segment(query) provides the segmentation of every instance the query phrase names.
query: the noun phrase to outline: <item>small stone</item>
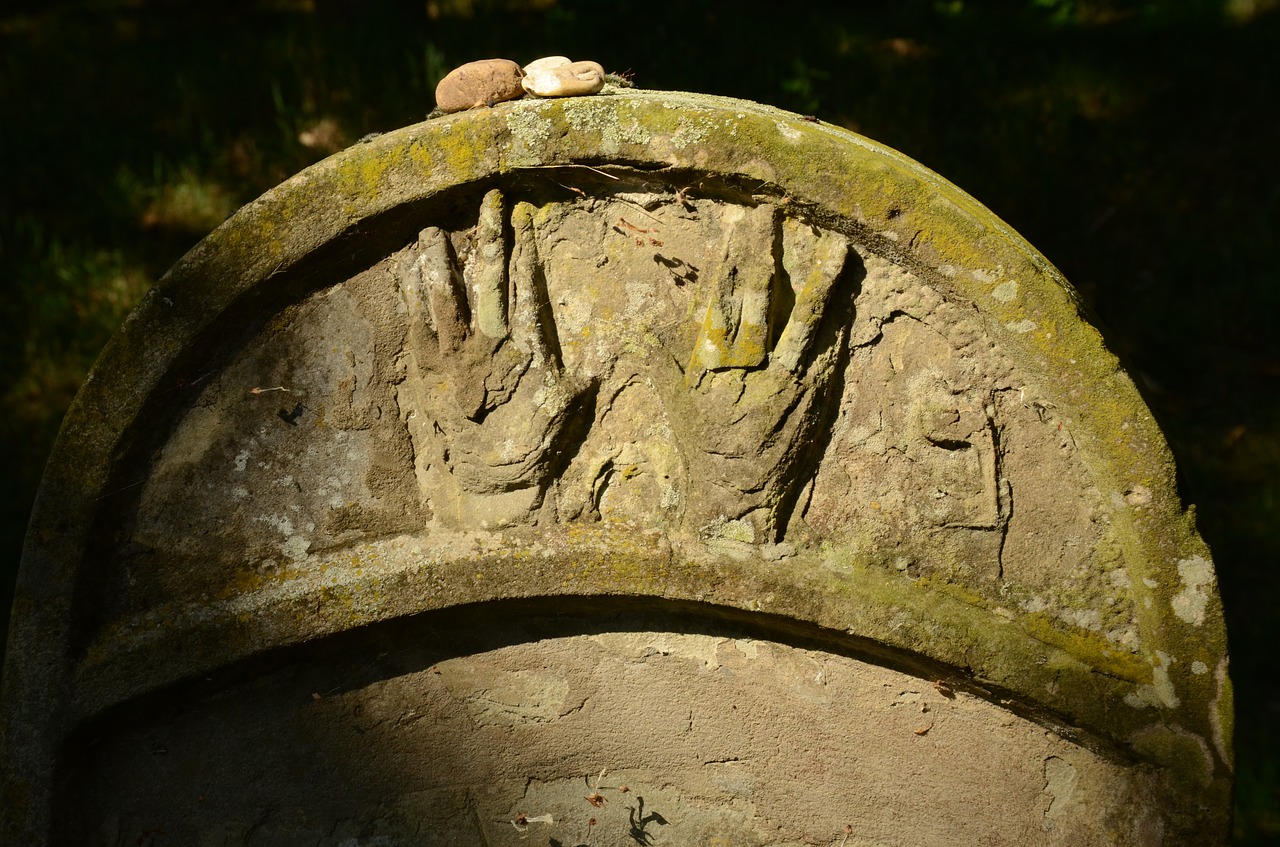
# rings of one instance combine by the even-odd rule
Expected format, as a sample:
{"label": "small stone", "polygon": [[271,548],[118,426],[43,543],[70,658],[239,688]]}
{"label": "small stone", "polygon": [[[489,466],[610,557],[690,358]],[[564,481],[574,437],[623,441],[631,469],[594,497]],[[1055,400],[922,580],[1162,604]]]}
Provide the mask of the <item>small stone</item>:
{"label": "small stone", "polygon": [[599,63],[588,61],[571,61],[563,56],[541,58],[526,66],[522,84],[525,91],[541,97],[558,97],[587,95],[599,92],[604,86],[604,69]]}
{"label": "small stone", "polygon": [[453,70],[440,81],[435,92],[437,106],[447,114],[481,106],[490,106],[522,96],[525,90],[521,87],[522,72],[520,66],[513,61],[504,59],[488,59],[465,64]]}

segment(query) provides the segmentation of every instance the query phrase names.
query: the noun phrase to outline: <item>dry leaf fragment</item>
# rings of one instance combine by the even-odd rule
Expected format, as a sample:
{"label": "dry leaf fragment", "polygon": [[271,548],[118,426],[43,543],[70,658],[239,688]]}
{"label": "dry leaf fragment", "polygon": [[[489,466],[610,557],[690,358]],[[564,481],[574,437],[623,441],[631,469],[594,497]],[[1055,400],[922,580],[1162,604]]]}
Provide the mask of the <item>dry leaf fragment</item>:
{"label": "dry leaf fragment", "polygon": [[529,816],[523,813],[519,813],[515,818],[510,821],[517,831],[523,832],[527,830],[529,824],[536,823],[542,823],[553,824],[554,820],[552,814],[545,814],[537,816]]}

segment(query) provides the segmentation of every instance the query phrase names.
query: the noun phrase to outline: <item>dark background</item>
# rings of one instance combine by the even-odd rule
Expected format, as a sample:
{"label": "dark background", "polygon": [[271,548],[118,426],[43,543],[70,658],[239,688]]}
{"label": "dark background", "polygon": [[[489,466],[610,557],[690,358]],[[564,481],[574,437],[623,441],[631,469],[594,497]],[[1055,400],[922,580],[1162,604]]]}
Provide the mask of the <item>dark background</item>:
{"label": "dark background", "polygon": [[60,419],[97,352],[137,299],[177,258],[238,207],[302,168],[367,134],[420,121],[433,106],[434,83],[453,66],[479,58],[504,57],[523,63],[552,53],[599,61],[610,71],[634,71],[637,86],[734,95],[818,116],[904,151],[973,194],[1037,246],[1082,292],[1112,349],[1125,361],[1173,446],[1202,533],[1214,551],[1230,634],[1237,709],[1237,845],[1280,842],[1280,697],[1276,603],[1280,596],[1280,276],[1275,239],[1280,227],[1280,0],[914,0],[783,6],[775,2],[524,0],[169,2],[167,1],[0,4],[0,432],[9,471],[0,494],[0,609],[8,610],[28,510]]}

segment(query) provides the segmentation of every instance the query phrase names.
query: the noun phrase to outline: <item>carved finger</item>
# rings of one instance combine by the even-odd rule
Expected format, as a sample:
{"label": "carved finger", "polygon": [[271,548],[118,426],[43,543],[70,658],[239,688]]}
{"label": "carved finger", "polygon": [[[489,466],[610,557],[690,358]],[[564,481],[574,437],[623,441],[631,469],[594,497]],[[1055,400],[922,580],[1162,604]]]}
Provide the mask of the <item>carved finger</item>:
{"label": "carved finger", "polygon": [[446,233],[435,227],[428,227],[420,232],[418,267],[421,282],[442,353],[457,353],[469,335],[469,311],[452,246]]}
{"label": "carved finger", "polygon": [[512,212],[513,241],[510,277],[513,293],[512,338],[528,350],[533,368],[556,364],[547,337],[548,328],[544,326],[544,301],[540,277],[541,271],[536,243],[536,233],[533,222],[534,207],[526,202],[518,202]]}
{"label": "carved finger", "polygon": [[402,257],[396,268],[396,274],[399,290],[407,309],[410,331],[415,345],[423,346],[436,343],[434,319],[423,280],[420,250],[415,248]]}
{"label": "carved finger", "polygon": [[796,280],[801,280],[793,310],[780,337],[770,361],[771,366],[776,365],[794,374],[800,371],[808,355],[835,282],[844,268],[849,249],[848,239],[837,233],[821,230],[811,250],[799,249],[785,249],[783,255],[783,265],[794,284]]}
{"label": "carved finger", "polygon": [[508,336],[506,253],[503,220],[503,195],[496,189],[485,194],[481,204],[476,233],[476,251],[469,263],[465,274],[471,290],[474,307],[475,329],[484,336],[497,341]]}
{"label": "carved finger", "polygon": [[769,321],[775,272],[776,207],[763,205],[755,209],[742,209],[737,217],[726,213],[726,232],[721,259],[711,270],[712,289],[707,309],[694,346],[693,357],[688,372],[694,382],[699,371],[757,367],[764,363],[768,353]]}
{"label": "carved finger", "polygon": [[736,285],[740,304],[739,321],[733,344],[733,360],[730,366],[752,368],[764,364],[768,353],[773,289],[777,275],[776,255],[778,251],[777,208],[769,205],[762,205],[748,213],[739,229],[739,249],[741,257],[738,262]]}

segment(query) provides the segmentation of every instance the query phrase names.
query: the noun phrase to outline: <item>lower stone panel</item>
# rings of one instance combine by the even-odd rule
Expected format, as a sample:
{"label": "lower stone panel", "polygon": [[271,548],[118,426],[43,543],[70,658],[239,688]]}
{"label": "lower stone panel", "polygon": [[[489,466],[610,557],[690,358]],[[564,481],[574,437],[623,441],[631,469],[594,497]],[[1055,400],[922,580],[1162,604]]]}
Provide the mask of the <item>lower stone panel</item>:
{"label": "lower stone panel", "polygon": [[1083,748],[995,704],[951,687],[837,653],[752,637],[718,624],[699,631],[651,616],[499,623],[481,613],[470,622],[362,642],[356,649],[311,649],[206,694],[173,692],[118,710],[76,741],[57,818],[63,830],[57,843],[227,845],[720,845],[847,844],[851,845],[934,844],[1048,845],[1139,844],[1159,835],[1148,771]]}

